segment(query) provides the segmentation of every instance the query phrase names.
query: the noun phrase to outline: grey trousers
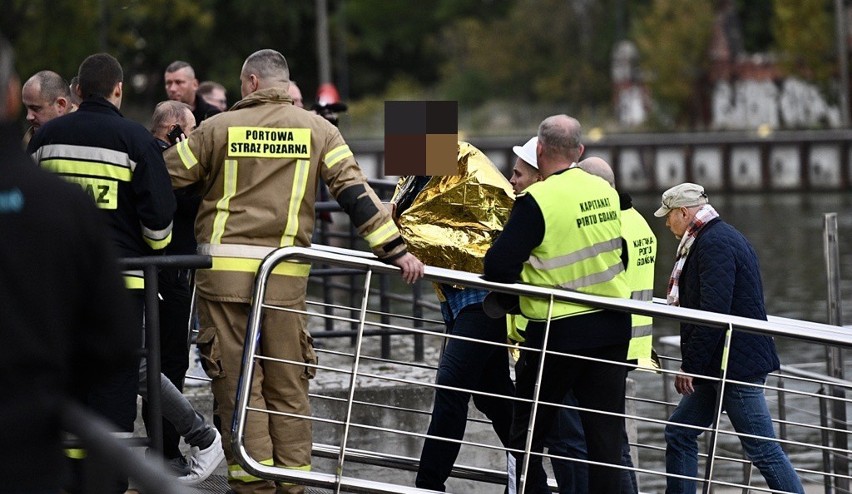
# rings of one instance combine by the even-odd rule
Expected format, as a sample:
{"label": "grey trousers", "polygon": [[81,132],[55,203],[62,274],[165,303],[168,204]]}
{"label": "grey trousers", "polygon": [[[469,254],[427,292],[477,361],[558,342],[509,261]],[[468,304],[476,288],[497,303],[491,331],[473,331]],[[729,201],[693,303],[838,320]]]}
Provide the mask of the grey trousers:
{"label": "grey trousers", "polygon": [[[160,386],[162,409],[162,416],[172,424],[188,445],[203,449],[209,446],[215,439],[214,429],[206,423],[204,417],[196,411],[187,399],[164,374],[160,374]],[[146,359],[142,359],[139,371],[139,395],[147,401],[148,396]]]}

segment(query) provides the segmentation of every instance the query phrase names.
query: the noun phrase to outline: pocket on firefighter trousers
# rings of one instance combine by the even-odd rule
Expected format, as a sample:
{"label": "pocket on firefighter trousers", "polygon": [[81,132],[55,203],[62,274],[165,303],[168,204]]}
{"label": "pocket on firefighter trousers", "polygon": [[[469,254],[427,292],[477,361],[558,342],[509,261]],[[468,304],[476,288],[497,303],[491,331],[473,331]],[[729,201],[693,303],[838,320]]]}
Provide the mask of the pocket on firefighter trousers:
{"label": "pocket on firefighter trousers", "polygon": [[201,327],[196,342],[201,358],[201,365],[208,377],[215,379],[224,377],[224,373],[222,369],[220,344],[215,327]]}
{"label": "pocket on firefighter trousers", "polygon": [[319,362],[313,346],[313,338],[306,329],[301,331],[300,341],[302,352],[302,358],[305,363],[311,365],[305,367],[305,374],[303,377],[306,379],[314,379],[317,370],[314,366]]}

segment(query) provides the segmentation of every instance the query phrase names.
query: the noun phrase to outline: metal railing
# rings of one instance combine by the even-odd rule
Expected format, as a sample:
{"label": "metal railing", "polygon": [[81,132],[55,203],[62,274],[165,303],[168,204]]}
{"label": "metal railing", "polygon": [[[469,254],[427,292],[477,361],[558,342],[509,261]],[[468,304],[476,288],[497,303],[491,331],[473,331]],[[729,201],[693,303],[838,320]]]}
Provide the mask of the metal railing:
{"label": "metal railing", "polygon": [[[441,325],[438,320],[404,315],[386,307],[372,289],[374,275],[393,275],[399,271],[362,252],[318,246],[307,248],[277,249],[262,262],[254,287],[234,423],[233,448],[236,459],[248,473],[264,478],[354,492],[417,492],[409,472],[417,469],[419,451],[430,412],[435,368],[400,349],[395,359],[384,358],[363,336],[386,333],[416,335],[437,340],[429,348],[440,348],[441,339],[461,337],[439,334],[415,326]],[[257,353],[263,310],[293,310],[264,303],[266,284],[273,268],[284,260],[299,260],[362,272],[365,278],[357,305],[331,307],[311,303],[303,314],[310,319],[330,319],[336,324],[357,324],[352,349],[323,348],[311,397],[314,411],[310,416],[282,414],[314,422],[314,464],[313,472],[264,465],[249,455],[243,442],[247,413],[280,413],[248,407],[248,393],[255,367],[268,358]],[[641,314],[658,318],[758,333],[796,341],[801,345],[852,346],[852,336],[840,327],[776,317],[764,321],[638,301],[610,298],[519,284],[491,283],[474,274],[427,266],[425,280],[583,304],[595,307]],[[824,393],[825,386],[851,390],[849,381],[796,374],[786,371],[773,375],[784,383],[762,387],[789,412],[812,411],[818,402],[825,409],[820,426],[808,419],[778,418],[775,423],[784,433],[777,441],[788,450],[800,476],[808,483],[823,482],[827,490],[849,480],[848,475],[831,469],[838,458],[849,460],[850,452],[831,443],[831,434],[847,435],[847,424],[827,420],[832,403],[849,404],[848,399]],[[639,438],[630,444],[638,453],[639,462],[634,470],[644,484],[664,482],[666,475],[660,465],[662,433],[673,404],[656,390],[658,385],[666,386],[666,378],[679,372],[665,369],[632,374],[647,389],[627,398],[636,411],[623,416],[639,427]],[[741,436],[725,424],[717,403],[717,421],[712,427],[702,429],[707,437],[703,475],[696,479],[710,489],[711,485],[765,492],[770,490],[754,484],[751,465],[739,452],[737,440]],[[488,429],[488,421],[474,414],[462,445],[462,454],[452,473],[453,481],[466,482],[449,488],[469,492],[484,483],[506,484],[506,468],[496,468],[506,451]],[[337,386],[321,384],[323,376],[337,377]],[[397,393],[410,392],[409,403],[399,404]],[[730,380],[723,374],[717,385],[746,384]],[[304,362],[274,360],[289,365],[307,366]],[[528,443],[525,455],[536,454],[553,459],[554,455],[530,452]],[[731,467],[742,474],[742,481],[735,481]],[[389,385],[384,391],[375,391],[376,385]],[[369,469],[375,465],[386,468],[384,472]],[[548,402],[555,407],[576,408]],[[407,337],[397,341],[406,346]],[[534,407],[545,403],[533,400]]]}
{"label": "metal railing", "polygon": [[66,402],[63,407],[61,422],[63,430],[76,436],[75,446],[85,448],[87,452],[87,474],[81,487],[83,493],[97,493],[106,492],[113,488],[115,480],[120,476],[130,477],[142,492],[165,494],[192,494],[200,491],[177,483],[172,475],[166,471],[163,464],[135,454],[127,444],[112,434],[116,431],[107,421],[76,402]]}

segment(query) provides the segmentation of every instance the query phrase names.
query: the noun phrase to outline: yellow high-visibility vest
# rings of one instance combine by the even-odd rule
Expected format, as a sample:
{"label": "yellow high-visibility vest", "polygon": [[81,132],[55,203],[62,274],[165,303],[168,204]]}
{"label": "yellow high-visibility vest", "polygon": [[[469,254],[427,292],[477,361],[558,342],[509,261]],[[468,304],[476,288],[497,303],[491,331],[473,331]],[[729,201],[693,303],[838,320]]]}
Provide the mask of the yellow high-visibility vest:
{"label": "yellow high-visibility vest", "polygon": [[[622,261],[621,214],[618,194],[607,182],[578,168],[573,168],[531,185],[526,191],[536,201],[543,215],[545,231],[541,244],[533,249],[529,259],[523,266],[521,277],[523,282],[540,286],[568,289],[596,295],[625,298],[631,296],[625,277]],[[520,297],[521,312],[530,320],[543,320],[547,318],[549,301],[540,298]],[[588,306],[564,302],[556,302],[551,316],[555,319],[600,311]]]}
{"label": "yellow high-visibility vest", "polygon": [[[625,273],[628,286],[631,290],[631,299],[647,301],[651,301],[653,297],[654,277],[654,268],[657,246],[656,237],[645,219],[633,208],[622,211],[621,226],[622,235],[627,244],[629,262]],[[648,316],[632,314],[632,333],[627,356],[628,360],[639,359],[650,359],[652,347],[652,327],[653,319]]]}

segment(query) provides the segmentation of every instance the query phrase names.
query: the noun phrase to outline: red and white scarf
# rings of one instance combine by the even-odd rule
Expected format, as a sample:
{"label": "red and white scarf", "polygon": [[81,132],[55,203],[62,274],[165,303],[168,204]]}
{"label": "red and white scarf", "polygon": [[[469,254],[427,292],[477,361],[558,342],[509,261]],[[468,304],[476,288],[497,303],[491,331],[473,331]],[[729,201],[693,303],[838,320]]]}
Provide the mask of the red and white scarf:
{"label": "red and white scarf", "polygon": [[702,207],[696,214],[688,226],[681,240],[677,250],[676,259],[670,278],[668,285],[667,296],[667,303],[670,305],[679,306],[679,294],[678,281],[690,250],[701,229],[709,222],[713,219],[719,216],[717,212],[711,205],[707,204]]}

